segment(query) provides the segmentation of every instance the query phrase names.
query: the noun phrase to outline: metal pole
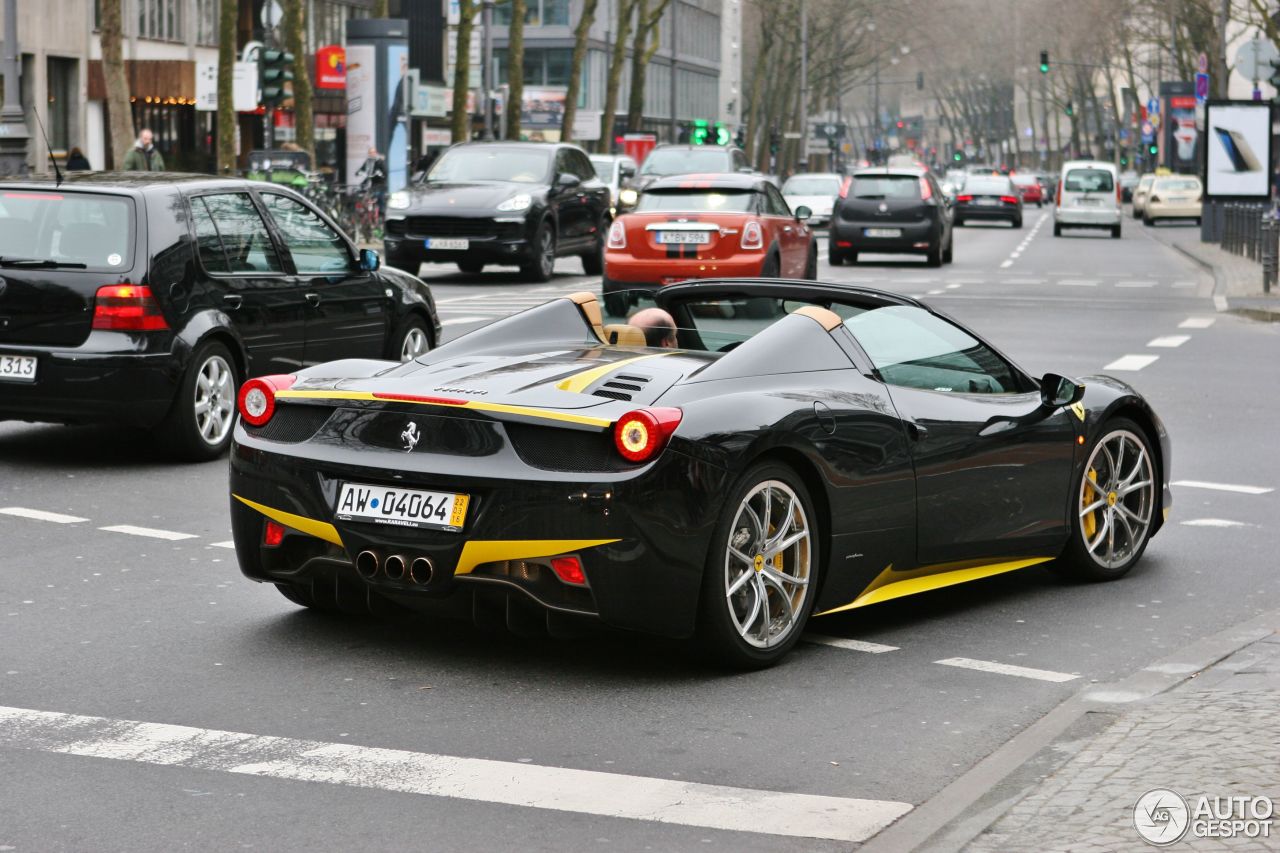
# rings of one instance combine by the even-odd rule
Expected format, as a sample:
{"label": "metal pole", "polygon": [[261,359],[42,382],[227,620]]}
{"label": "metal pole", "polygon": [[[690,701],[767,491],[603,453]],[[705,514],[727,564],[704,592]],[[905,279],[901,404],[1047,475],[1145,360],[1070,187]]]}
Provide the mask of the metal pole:
{"label": "metal pole", "polygon": [[495,0],[483,0],[482,7],[482,26],[483,30],[482,45],[482,79],[483,131],[482,139],[492,141],[494,137],[491,96],[492,90],[493,34],[492,16]]}
{"label": "metal pole", "polygon": [[877,165],[880,161],[879,157],[881,129],[880,102],[880,62],[878,54],[875,63],[873,93],[873,103],[874,117],[872,146],[876,156],[874,161]]}
{"label": "metal pole", "polygon": [[801,156],[801,171],[808,171],[809,146],[808,113],[807,48],[808,44],[807,35],[807,5],[804,0],[800,0],[800,33],[801,53],[800,76],[801,102],[800,100],[801,118],[800,126],[801,138],[800,152]]}
{"label": "metal pole", "polygon": [[678,35],[677,20],[679,0],[675,0],[670,6],[671,22],[671,39],[669,93],[670,97],[670,123],[671,143],[679,142],[678,127],[677,96],[678,92],[677,79],[677,51]]}
{"label": "metal pole", "polygon": [[20,57],[17,28],[17,0],[4,0],[4,55],[0,59],[0,72],[4,78],[3,107],[0,111],[0,176],[24,174],[27,170],[27,146],[29,135],[20,101]]}
{"label": "metal pole", "polygon": [[[275,109],[274,105],[268,105],[264,112],[264,149],[269,151],[274,149],[274,125]],[[269,7],[265,14],[265,24],[263,30],[263,49],[272,49],[276,48],[273,21]],[[259,69],[264,68],[260,55]],[[259,80],[260,89],[265,81]],[[283,90],[284,80],[279,83]],[[268,169],[268,180],[270,175]]]}

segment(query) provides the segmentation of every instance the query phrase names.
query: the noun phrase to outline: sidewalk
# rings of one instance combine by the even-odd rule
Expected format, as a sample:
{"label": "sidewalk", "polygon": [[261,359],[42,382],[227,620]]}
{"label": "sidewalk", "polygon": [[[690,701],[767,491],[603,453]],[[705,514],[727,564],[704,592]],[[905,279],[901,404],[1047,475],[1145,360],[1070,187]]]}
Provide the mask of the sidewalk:
{"label": "sidewalk", "polygon": [[[1222,250],[1217,244],[1201,242],[1199,228],[1152,227],[1145,230],[1155,239],[1182,253],[1210,271],[1215,277],[1215,301],[1219,301],[1220,309],[1244,314],[1261,320],[1280,321],[1280,287],[1273,287],[1270,294],[1263,293],[1261,264]],[[1218,295],[1225,299],[1226,307],[1222,308]]]}

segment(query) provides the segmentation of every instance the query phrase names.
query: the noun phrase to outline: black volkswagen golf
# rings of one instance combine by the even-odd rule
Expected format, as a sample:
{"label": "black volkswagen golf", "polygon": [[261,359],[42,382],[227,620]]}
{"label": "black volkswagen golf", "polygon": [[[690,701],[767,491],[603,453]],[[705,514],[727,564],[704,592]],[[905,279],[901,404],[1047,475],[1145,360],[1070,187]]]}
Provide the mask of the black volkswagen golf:
{"label": "black volkswagen golf", "polygon": [[249,376],[291,373],[303,365],[345,358],[410,359],[438,341],[440,326],[429,288],[418,279],[397,270],[381,269],[376,252],[358,250],[334,224],[293,191],[243,180],[171,174],[79,173],[57,184],[51,177],[0,183],[0,419],[74,423],[112,423],[150,428],[185,459],[204,459],[219,455],[230,441],[238,387]]}
{"label": "black volkswagen golf", "polygon": [[587,155],[576,146],[530,142],[475,142],[457,144],[444,153],[422,181],[390,196],[385,227],[385,248],[388,265],[416,273],[422,261],[456,263],[463,272],[477,274],[487,265],[518,265],[525,279],[544,282],[551,278],[556,257],[579,255],[587,274],[598,275],[603,272],[603,251],[612,201],[609,187],[598,179]]}

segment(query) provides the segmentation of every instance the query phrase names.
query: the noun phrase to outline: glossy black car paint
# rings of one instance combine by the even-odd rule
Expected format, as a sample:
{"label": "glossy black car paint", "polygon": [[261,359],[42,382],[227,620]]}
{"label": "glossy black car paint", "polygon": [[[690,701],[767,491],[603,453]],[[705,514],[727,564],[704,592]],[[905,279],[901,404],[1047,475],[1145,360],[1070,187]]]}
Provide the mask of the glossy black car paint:
{"label": "glossy black car paint", "polygon": [[[946,195],[932,175],[918,170],[882,167],[875,167],[855,171],[851,179],[883,177],[898,179],[916,178],[929,186],[928,199],[920,192],[916,198],[857,198],[851,190],[843,197],[836,198],[829,227],[828,258],[832,266],[856,260],[860,253],[925,254],[936,264],[950,259],[953,244],[952,214]],[[897,229],[900,233],[895,237],[872,237],[868,232],[877,229]]]}
{"label": "glossy black car paint", "polygon": [[[248,193],[262,215],[260,193],[278,193],[315,210],[294,192],[274,185],[193,174],[70,173],[56,191],[61,194],[92,193],[131,199],[135,215],[132,258],[109,275],[72,269],[0,268],[5,287],[0,293],[0,354],[37,356],[38,371],[36,383],[0,382],[0,419],[78,423],[111,423],[150,428],[165,419],[195,352],[206,342],[217,341],[229,347],[240,377],[295,370],[301,365],[357,354],[378,358],[388,357],[393,333],[409,317],[419,318],[436,341],[441,330],[430,291],[421,281],[396,270],[361,271],[355,246],[348,242],[351,270],[337,276],[298,275],[281,235],[268,223],[269,236],[285,267],[281,274],[210,274],[198,259],[189,199],[212,193]],[[145,333],[91,330],[96,291],[100,286],[129,283],[150,286],[169,328]],[[0,192],[54,192],[53,178],[0,183]],[[353,326],[365,327],[359,338],[346,331]]]}
{"label": "glossy black car paint", "polygon": [[[970,221],[1005,221],[1016,227],[1021,227],[1023,216],[1023,205],[1021,194],[1010,179],[999,176],[978,176],[970,179],[958,192],[953,210],[954,222],[959,226]],[[1003,186],[996,190],[996,181],[1001,182]]]}
{"label": "glossy black car paint", "polygon": [[[544,143],[503,141],[461,143],[451,148],[486,146],[502,149],[535,148],[551,152],[548,172],[539,183],[480,181],[463,183],[430,181],[430,175],[406,189],[406,206],[388,208],[384,232],[386,263],[415,274],[422,262],[450,262],[466,267],[500,264],[528,266],[536,262],[538,230],[546,225],[554,232],[556,257],[595,254],[598,258],[613,206],[609,186],[596,176],[585,153],[576,146]],[[565,151],[580,153],[591,172],[590,178],[574,177],[561,168]],[[463,238],[469,242],[466,251],[427,249],[424,242],[430,238]],[[519,193],[531,195],[531,205],[523,211],[503,212],[496,207]]]}
{"label": "glossy black car paint", "polygon": [[[1090,443],[1115,415],[1133,418],[1149,435],[1163,487],[1153,526],[1170,507],[1168,435],[1147,402],[1126,384],[1108,377],[1087,377],[1081,411],[1041,405],[1038,384],[1023,374],[1025,392],[994,399],[965,394],[910,395],[884,383],[843,323],[828,330],[804,314],[786,315],[725,355],[696,351],[697,341],[684,336],[685,352],[605,345],[574,302],[563,298],[471,333],[408,365],[349,360],[302,371],[297,388],[340,396],[355,389],[374,393],[447,394],[484,406],[500,401],[544,413],[531,415],[353,399],[281,401],[280,413],[319,408],[306,427],[286,440],[238,425],[231,460],[231,512],[241,569],[252,580],[303,586],[318,598],[339,592],[364,606],[386,601],[477,615],[470,593],[499,593],[498,612],[512,619],[509,601],[535,602],[548,612],[593,616],[610,625],[677,637],[693,632],[711,532],[738,477],[757,461],[768,458],[794,468],[813,496],[826,564],[820,570],[816,611],[847,605],[878,578],[961,560],[988,562],[1057,556],[1070,534],[1074,492]],[[342,481],[464,492],[473,496],[472,511],[460,533],[334,521],[334,504]],[[577,550],[590,584],[588,591],[533,585],[508,577],[452,576],[467,542],[548,539],[617,541]],[[873,306],[922,305],[904,296],[842,285],[775,281],[711,281],[669,286],[656,297],[681,320],[681,300],[717,295]],[[609,423],[642,406],[680,407],[684,416],[667,449],[654,461],[632,466],[611,452]],[[356,577],[351,560],[364,548],[431,557],[438,572],[426,586]],[[288,535],[283,550],[263,546],[264,510],[289,513],[332,528],[342,547],[299,534]],[[629,402],[595,396],[601,385],[620,372],[647,377]],[[408,420],[428,420],[434,444],[406,451],[395,438]],[[576,395],[556,387],[585,368],[606,368]],[[528,430],[541,430],[541,448],[560,447],[559,462],[532,452]],[[555,423],[544,414],[598,417],[606,426]]]}

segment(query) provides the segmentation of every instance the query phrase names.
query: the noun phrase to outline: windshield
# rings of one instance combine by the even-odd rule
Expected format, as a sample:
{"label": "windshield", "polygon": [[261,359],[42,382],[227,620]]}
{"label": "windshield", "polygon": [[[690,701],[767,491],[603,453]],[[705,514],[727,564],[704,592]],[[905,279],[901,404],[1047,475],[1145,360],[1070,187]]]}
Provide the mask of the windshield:
{"label": "windshield", "polygon": [[426,178],[426,182],[457,182],[484,181],[530,183],[541,183],[547,181],[552,150],[503,147],[484,145],[459,147],[448,150],[435,164]]}
{"label": "windshield", "polygon": [[855,176],[852,181],[849,195],[856,198],[873,199],[911,199],[918,200],[920,196],[919,178],[911,175],[868,175],[866,176]]}
{"label": "windshield", "polygon": [[695,212],[751,212],[755,210],[756,193],[748,190],[681,190],[648,191],[641,195],[635,209],[638,212],[672,211]]}
{"label": "windshield", "polygon": [[133,203],[129,198],[83,193],[63,193],[25,190],[0,192],[0,258],[7,262],[20,259],[82,265],[88,268],[103,270],[123,270],[129,268],[132,253]]}
{"label": "windshield", "polygon": [[649,153],[641,170],[642,175],[660,176],[708,172],[712,173],[730,171],[728,154],[724,149],[708,148],[699,150],[675,149],[662,150],[658,149]]}
{"label": "windshield", "polygon": [[607,157],[589,157],[591,162],[601,180],[608,181],[611,179],[617,162]]}
{"label": "windshield", "polygon": [[841,182],[838,177],[793,177],[784,184],[782,191],[785,195],[827,195],[834,196],[838,194]]}
{"label": "windshield", "polygon": [[1110,192],[1115,190],[1112,173],[1104,169],[1095,169],[1081,168],[1079,169],[1072,169],[1067,172],[1064,184],[1065,191],[1074,192]]}
{"label": "windshield", "polygon": [[970,178],[963,187],[964,192],[974,194],[1009,194],[1012,188],[1009,180],[1000,178]]}
{"label": "windshield", "polygon": [[1184,179],[1168,179],[1157,181],[1154,185],[1154,189],[1158,191],[1196,191],[1200,190],[1200,185],[1199,180],[1182,178]]}

